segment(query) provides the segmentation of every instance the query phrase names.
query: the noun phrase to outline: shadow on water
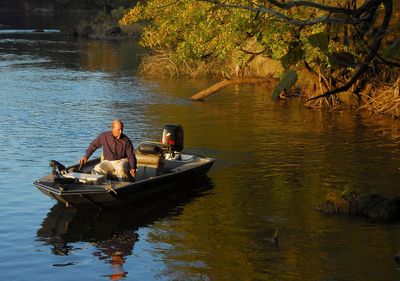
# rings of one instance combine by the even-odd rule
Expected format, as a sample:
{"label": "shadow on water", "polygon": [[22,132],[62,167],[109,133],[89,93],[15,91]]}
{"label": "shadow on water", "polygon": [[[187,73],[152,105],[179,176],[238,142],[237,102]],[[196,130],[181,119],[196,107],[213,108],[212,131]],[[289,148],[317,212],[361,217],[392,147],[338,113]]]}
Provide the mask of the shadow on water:
{"label": "shadow on water", "polygon": [[[122,268],[126,257],[132,255],[134,245],[139,239],[139,235],[137,232],[139,228],[148,226],[159,220],[180,215],[184,206],[197,198],[204,196],[210,193],[213,187],[212,179],[205,177],[189,186],[175,190],[173,194],[157,197],[151,202],[144,202],[136,205],[123,208],[104,209],[90,208],[77,209],[58,203],[52,207],[37,231],[37,240],[51,246],[51,253],[57,256],[63,256],[72,255],[74,248],[73,243],[82,242],[88,242],[96,248],[93,255],[106,262],[112,265],[114,273],[109,276],[110,278],[117,279],[125,277],[126,273]],[[74,264],[70,262],[66,264],[53,264],[53,266],[59,267],[72,265]]]}

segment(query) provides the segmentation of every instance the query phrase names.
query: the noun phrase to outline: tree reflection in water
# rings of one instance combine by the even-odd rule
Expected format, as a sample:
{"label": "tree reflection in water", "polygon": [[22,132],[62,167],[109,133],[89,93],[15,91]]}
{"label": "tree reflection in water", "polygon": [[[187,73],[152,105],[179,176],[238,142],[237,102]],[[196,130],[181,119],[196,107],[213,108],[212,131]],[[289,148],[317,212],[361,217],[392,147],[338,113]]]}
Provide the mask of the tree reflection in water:
{"label": "tree reflection in water", "polygon": [[[126,277],[127,273],[123,267],[127,256],[131,256],[134,245],[139,239],[138,231],[140,227],[148,226],[158,220],[173,216],[179,215],[182,210],[180,207],[197,197],[205,195],[208,190],[212,189],[212,181],[207,177],[202,180],[190,186],[186,186],[168,194],[162,194],[157,198],[145,203],[124,208],[112,209],[83,208],[75,209],[71,207],[66,207],[60,203],[53,206],[37,231],[37,240],[51,246],[52,255],[63,256],[71,255],[73,250],[78,249],[71,244],[79,242],[88,242],[96,248],[93,255],[104,261],[111,266],[111,274],[107,275],[111,280],[117,280]],[[53,266],[63,266],[74,265],[70,262],[67,264],[53,264]]]}

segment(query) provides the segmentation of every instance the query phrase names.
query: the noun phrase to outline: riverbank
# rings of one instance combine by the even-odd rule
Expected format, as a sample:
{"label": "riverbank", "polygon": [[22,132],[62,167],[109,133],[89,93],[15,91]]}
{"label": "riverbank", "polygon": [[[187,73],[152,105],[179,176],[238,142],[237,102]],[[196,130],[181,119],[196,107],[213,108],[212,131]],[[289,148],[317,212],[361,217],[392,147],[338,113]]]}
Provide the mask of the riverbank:
{"label": "riverbank", "polygon": [[[323,94],[327,91],[331,90],[328,79],[310,71],[304,67],[298,67],[294,69],[297,76],[296,83],[283,88],[279,95],[280,99],[301,98],[306,106],[312,108],[321,108],[326,107],[332,110],[348,108],[368,111],[396,119],[400,118],[400,81],[399,72],[389,70],[384,66],[380,66],[381,71],[372,79],[358,81],[352,88],[334,95],[313,100],[312,98]],[[266,84],[276,86],[284,74],[284,70],[280,62],[266,57],[259,57],[248,63],[245,70],[240,74],[236,71],[240,67],[235,62],[237,58],[221,63],[211,61],[203,62],[191,67],[184,61],[173,62],[175,58],[172,53],[156,51],[144,57],[140,66],[139,74],[144,76],[175,77],[181,76],[190,78],[210,77],[221,80],[197,93],[193,93],[192,100],[203,100],[207,97],[225,87],[234,84]]]}

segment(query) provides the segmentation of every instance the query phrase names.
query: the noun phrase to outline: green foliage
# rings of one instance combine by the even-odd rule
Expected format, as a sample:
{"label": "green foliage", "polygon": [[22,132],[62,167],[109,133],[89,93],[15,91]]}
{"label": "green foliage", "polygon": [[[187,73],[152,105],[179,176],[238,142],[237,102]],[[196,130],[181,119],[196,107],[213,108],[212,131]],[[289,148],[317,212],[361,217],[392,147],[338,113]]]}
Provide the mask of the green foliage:
{"label": "green foliage", "polygon": [[295,44],[295,46],[289,48],[289,52],[280,58],[281,63],[285,70],[289,69],[292,65],[295,65],[300,62],[304,60],[304,50],[303,50],[301,45],[299,44]]}
{"label": "green foliage", "polygon": [[297,79],[298,77],[296,72],[292,70],[288,70],[274,89],[272,93],[272,98],[274,99],[278,99],[281,92],[285,90],[289,90],[297,81]]}
{"label": "green foliage", "polygon": [[286,25],[280,22],[274,21],[262,14],[258,15],[252,12],[238,9],[227,9],[208,3],[183,0],[170,5],[160,0],[154,0],[139,4],[121,19],[120,25],[127,25],[139,22],[146,23],[141,40],[143,46],[155,49],[174,50],[174,60],[194,64],[203,61],[217,60],[221,63],[228,63],[233,61],[240,66],[246,62],[249,57],[248,53],[261,51],[271,57],[280,58],[287,48],[286,39],[291,36]]}
{"label": "green foliage", "polygon": [[329,55],[328,59],[331,66],[334,70],[339,68],[341,67],[345,67],[354,66],[356,63],[355,56],[349,52],[341,51],[343,52],[333,52]]}
{"label": "green foliage", "polygon": [[308,41],[313,47],[318,48],[323,52],[326,53],[329,51],[329,47],[328,36],[326,32],[322,32],[314,34],[313,34],[307,37]]}
{"label": "green foliage", "polygon": [[110,22],[115,25],[118,21],[124,14],[125,13],[125,9],[123,7],[119,7],[119,8],[114,9],[109,12],[104,10],[100,10],[97,15],[93,18],[93,21],[96,23],[101,23]]}
{"label": "green foliage", "polygon": [[[205,63],[218,63],[226,66],[224,71],[228,72],[228,76],[239,75],[251,59],[254,53],[280,61],[285,70],[301,65],[306,61],[309,66],[329,72],[330,66],[329,56],[332,51],[338,52],[343,51],[339,44],[328,40],[329,36],[326,25],[322,24],[299,28],[266,14],[253,12],[248,10],[227,8],[201,1],[185,0],[166,2],[162,0],[140,1],[134,8],[129,10],[119,21],[120,26],[126,26],[140,23],[144,25],[140,43],[145,47],[170,53],[169,61],[178,66],[183,65],[194,68]],[[294,16],[292,10],[288,16],[307,19],[311,16],[305,8],[298,7]],[[225,1],[239,5],[249,5],[249,1],[245,0]],[[317,10],[313,16],[318,16]],[[331,0],[325,0],[327,4]]]}

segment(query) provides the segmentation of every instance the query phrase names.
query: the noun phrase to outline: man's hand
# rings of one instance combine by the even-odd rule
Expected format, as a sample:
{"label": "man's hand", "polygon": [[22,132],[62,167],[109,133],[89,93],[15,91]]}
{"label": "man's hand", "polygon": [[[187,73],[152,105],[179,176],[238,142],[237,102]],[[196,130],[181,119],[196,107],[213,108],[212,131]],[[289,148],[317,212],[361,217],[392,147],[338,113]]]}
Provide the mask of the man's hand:
{"label": "man's hand", "polygon": [[133,177],[137,176],[136,175],[136,169],[130,169],[130,175]]}
{"label": "man's hand", "polygon": [[87,163],[88,159],[86,156],[83,156],[80,160],[80,165],[82,166]]}

